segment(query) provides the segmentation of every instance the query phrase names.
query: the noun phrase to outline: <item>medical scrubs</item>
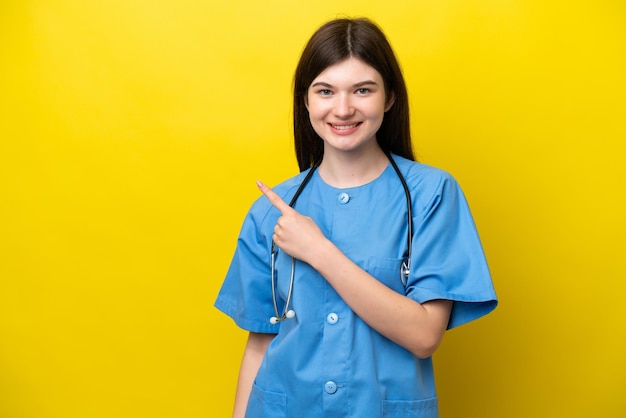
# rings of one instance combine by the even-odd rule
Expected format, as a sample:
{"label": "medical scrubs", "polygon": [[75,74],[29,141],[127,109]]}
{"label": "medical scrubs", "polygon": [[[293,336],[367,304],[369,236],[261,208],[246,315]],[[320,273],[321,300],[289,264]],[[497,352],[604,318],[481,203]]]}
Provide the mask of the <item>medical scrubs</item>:
{"label": "medical scrubs", "polygon": [[[434,418],[438,416],[437,398],[431,358],[420,359],[371,328],[356,315],[321,275],[306,263],[296,261],[292,301],[295,317],[273,325],[269,319],[275,315],[271,291],[270,252],[273,229],[280,214],[262,195],[252,206],[243,224],[235,254],[214,306],[228,315],[242,328],[252,332],[277,334],[269,346],[255,380],[246,413],[247,418],[394,417]],[[438,298],[454,301],[448,328],[453,328],[486,314],[495,308],[497,302],[487,264],[469,208],[462,192],[454,178],[444,171],[393,155],[411,191],[413,224],[411,271],[405,288],[400,278],[401,262],[407,250],[407,204],[401,183],[391,164],[376,180],[358,187],[340,189],[330,186],[315,172],[297,200],[295,210],[314,219],[323,232],[345,255],[387,286],[421,303]],[[276,260],[278,309],[281,315],[287,294],[291,269],[291,257],[280,251]],[[307,171],[273,188],[285,201],[289,202]]]}

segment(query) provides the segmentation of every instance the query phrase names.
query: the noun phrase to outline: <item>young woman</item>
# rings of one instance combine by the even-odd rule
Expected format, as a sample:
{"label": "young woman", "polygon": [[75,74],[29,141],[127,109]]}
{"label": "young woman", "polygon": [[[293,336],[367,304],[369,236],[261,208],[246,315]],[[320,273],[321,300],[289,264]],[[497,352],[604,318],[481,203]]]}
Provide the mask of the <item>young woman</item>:
{"label": "young woman", "polygon": [[367,19],[337,19],[325,24],[309,39],[296,69],[294,91],[294,129],[296,153],[301,173],[272,189],[257,181],[263,195],[253,204],[242,226],[238,246],[215,306],[233,318],[237,325],[250,332],[240,370],[233,417],[429,417],[439,416],[431,356],[443,338],[445,330],[469,322],[493,310],[497,303],[484,253],[467,204],[458,183],[444,171],[415,162],[411,146],[407,92],[400,68],[384,33]]}

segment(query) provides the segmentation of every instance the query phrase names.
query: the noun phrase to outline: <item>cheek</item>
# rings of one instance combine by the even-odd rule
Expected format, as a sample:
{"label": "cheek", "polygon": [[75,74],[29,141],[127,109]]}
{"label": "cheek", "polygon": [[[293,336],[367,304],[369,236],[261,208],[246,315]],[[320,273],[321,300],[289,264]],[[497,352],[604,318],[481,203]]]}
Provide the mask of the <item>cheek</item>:
{"label": "cheek", "polygon": [[327,114],[327,110],[322,106],[321,106],[319,102],[315,100],[311,100],[308,105],[307,108],[309,113],[309,117],[312,122],[313,122],[322,118]]}
{"label": "cheek", "polygon": [[368,114],[373,118],[383,118],[387,110],[387,106],[382,100],[381,102],[373,104],[368,110]]}
{"label": "cheek", "polygon": [[318,107],[311,103],[308,109],[309,111],[309,121],[314,131],[322,138],[325,133],[324,127],[325,125],[325,113]]}
{"label": "cheek", "polygon": [[316,115],[312,113],[309,113],[309,121],[311,126],[316,133],[320,136],[324,135],[324,131],[323,127],[325,123],[323,118],[321,118]]}

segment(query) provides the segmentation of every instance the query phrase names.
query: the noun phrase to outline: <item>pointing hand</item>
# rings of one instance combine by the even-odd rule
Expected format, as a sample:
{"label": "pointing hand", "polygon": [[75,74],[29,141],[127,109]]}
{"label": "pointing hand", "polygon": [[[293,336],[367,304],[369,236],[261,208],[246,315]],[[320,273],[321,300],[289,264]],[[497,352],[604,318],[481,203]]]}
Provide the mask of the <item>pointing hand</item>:
{"label": "pointing hand", "polygon": [[278,247],[293,257],[303,261],[309,263],[314,255],[315,251],[326,238],[311,217],[302,215],[284,201],[270,188],[257,180],[257,186],[275,207],[280,211],[281,215],[278,219],[274,231],[273,239]]}

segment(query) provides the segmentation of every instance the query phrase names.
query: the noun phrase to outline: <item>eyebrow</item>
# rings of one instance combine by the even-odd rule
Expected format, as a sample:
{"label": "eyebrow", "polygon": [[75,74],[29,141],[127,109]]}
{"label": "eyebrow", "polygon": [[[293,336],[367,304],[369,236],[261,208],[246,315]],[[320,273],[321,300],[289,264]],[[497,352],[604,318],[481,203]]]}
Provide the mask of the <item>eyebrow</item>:
{"label": "eyebrow", "polygon": [[[359,88],[365,86],[373,85],[377,85],[376,81],[370,80],[366,80],[357,83],[352,86],[354,88]],[[330,84],[322,81],[319,81],[312,84],[311,87],[324,87],[329,88],[334,87]]]}

